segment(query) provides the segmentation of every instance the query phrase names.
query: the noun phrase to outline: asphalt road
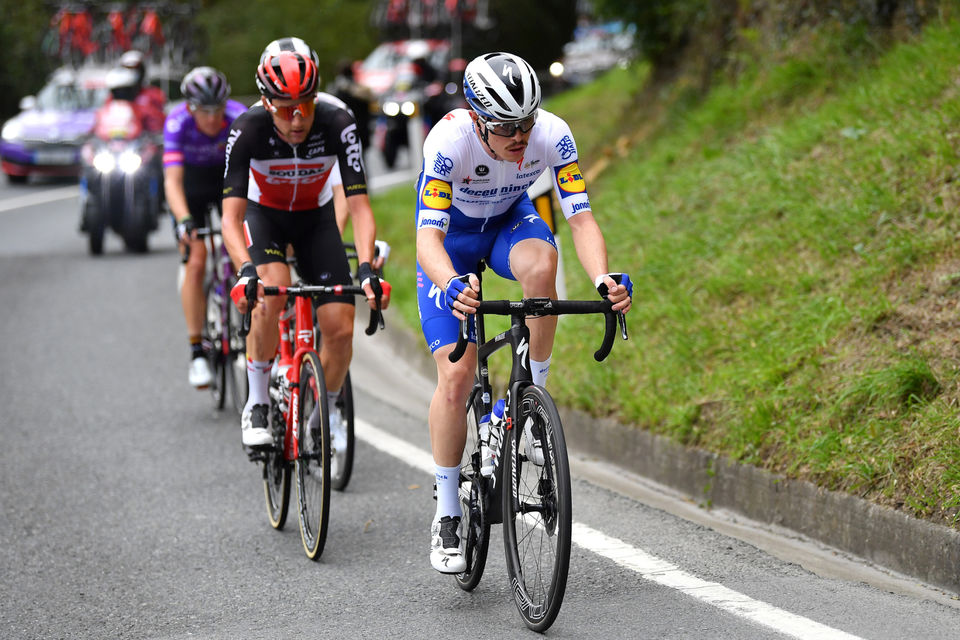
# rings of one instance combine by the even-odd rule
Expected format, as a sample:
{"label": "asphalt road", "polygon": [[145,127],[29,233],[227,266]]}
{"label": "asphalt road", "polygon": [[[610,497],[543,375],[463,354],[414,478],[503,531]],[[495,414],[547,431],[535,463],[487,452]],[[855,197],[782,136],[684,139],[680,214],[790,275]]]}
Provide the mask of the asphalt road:
{"label": "asphalt road", "polygon": [[[152,236],[148,255],[126,255],[117,237],[109,236],[104,257],[91,258],[78,227],[75,183],[34,181],[25,186],[0,186],[0,411],[0,638],[495,638],[528,636],[513,606],[501,552],[502,536],[495,529],[487,571],[477,591],[467,594],[430,568],[427,556],[432,503],[425,412],[430,383],[390,352],[388,335],[369,339],[358,332],[354,379],[360,439],[353,479],[346,493],[334,494],[326,550],[317,564],[304,558],[293,516],[283,532],[272,531],[265,515],[260,476],[241,450],[237,416],[213,410],[209,395],[187,386],[188,352],[175,284],[177,262],[168,224]],[[600,462],[578,465],[574,486],[575,543],[564,607],[548,636],[558,638],[958,638],[960,615],[956,602],[933,592],[868,585],[869,568],[853,566],[844,579],[805,569],[786,543],[772,554],[695,518],[677,518],[684,505],[646,504],[628,490],[612,490],[596,479],[605,474],[630,478]],[[414,281],[397,275],[394,287]]]}

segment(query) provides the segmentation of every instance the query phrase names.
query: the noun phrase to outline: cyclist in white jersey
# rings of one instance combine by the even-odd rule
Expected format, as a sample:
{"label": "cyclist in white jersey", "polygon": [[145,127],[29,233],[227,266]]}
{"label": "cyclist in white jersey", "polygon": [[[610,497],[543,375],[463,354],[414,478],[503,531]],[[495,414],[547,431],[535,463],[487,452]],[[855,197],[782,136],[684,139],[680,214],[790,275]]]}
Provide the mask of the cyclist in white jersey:
{"label": "cyclist in white jersey", "polygon": [[[482,258],[497,275],[519,281],[524,297],[556,297],[556,275],[558,259],[555,240],[547,224],[538,215],[526,191],[543,172],[550,172],[562,211],[569,224],[579,260],[601,294],[614,302],[614,310],[629,311],[633,286],[626,274],[609,272],[604,238],[595,220],[579,165],[575,141],[567,124],[557,116],[540,108],[540,85],[531,66],[518,56],[500,52],[481,55],[469,63],[464,74],[464,94],[470,108],[453,110],[434,126],[424,142],[423,166],[418,185],[417,218],[417,288],[422,331],[437,364],[438,384],[430,405],[429,417],[432,449],[436,467],[437,509],[431,528],[431,565],[442,573],[459,573],[466,570],[459,522],[462,515],[458,494],[459,467],[466,436],[466,400],[473,384],[477,353],[474,343],[456,364],[447,359],[456,341],[460,319],[476,311],[479,283],[473,271]],[[534,384],[546,384],[557,321],[554,316],[529,320],[531,341],[529,353]],[[531,460],[542,459],[542,451],[528,451]]]}

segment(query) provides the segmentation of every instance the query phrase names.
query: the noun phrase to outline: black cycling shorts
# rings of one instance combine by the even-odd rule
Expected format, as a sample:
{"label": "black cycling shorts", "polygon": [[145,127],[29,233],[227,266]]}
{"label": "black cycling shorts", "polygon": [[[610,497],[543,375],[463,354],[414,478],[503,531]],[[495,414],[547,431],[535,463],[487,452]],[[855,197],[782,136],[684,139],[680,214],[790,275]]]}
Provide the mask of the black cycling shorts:
{"label": "black cycling shorts", "polygon": [[[245,217],[244,229],[248,250],[254,265],[286,261],[286,248],[288,244],[293,246],[297,270],[306,284],[329,286],[339,284],[348,285],[352,284],[349,265],[336,221],[332,201],[315,210],[299,211],[285,211],[265,207],[248,200]],[[333,301],[354,304],[354,295],[340,296],[329,295],[316,298],[318,305]]]}
{"label": "black cycling shorts", "polygon": [[189,211],[198,228],[207,227],[214,221],[207,219],[207,212],[212,207],[221,213],[221,206],[223,178],[223,167],[204,167],[189,165],[184,165],[183,185]]}

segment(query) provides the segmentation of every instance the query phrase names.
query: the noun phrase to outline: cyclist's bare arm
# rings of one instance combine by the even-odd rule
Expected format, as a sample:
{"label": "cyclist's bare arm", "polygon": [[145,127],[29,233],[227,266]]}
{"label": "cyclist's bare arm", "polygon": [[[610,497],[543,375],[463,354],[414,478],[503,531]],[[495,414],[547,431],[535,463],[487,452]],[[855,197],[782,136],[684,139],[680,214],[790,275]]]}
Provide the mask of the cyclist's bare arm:
{"label": "cyclist's bare arm", "polygon": [[349,212],[347,203],[342,184],[336,184],[332,186],[333,196],[333,201],[338,229],[342,236],[346,227],[347,220],[349,216]]}
{"label": "cyclist's bare arm", "polygon": [[222,236],[224,244],[236,269],[246,262],[250,262],[251,258],[247,248],[243,229],[243,225],[247,203],[247,199],[240,197],[225,197],[222,201]]}
{"label": "cyclist's bare arm", "polygon": [[583,267],[591,279],[596,283],[597,279],[602,277],[608,288],[608,297],[614,304],[614,310],[625,312],[629,310],[631,303],[626,287],[616,283],[613,279],[603,276],[609,272],[605,241],[601,231],[591,211],[582,211],[572,216],[568,219],[576,252]]}
{"label": "cyclist's bare arm", "polygon": [[[418,261],[425,274],[438,288],[445,291],[450,279],[459,275],[455,270],[443,244],[446,235],[438,229],[426,227],[417,230],[417,255]],[[462,320],[465,314],[475,313],[475,309],[478,304],[479,282],[474,275],[470,280],[470,286],[460,293],[453,309],[455,316]]]}
{"label": "cyclist's bare arm", "polygon": [[164,188],[166,200],[171,211],[177,222],[179,222],[190,215],[183,183],[184,171],[183,165],[172,165],[164,168]]}
{"label": "cyclist's bare arm", "polygon": [[[354,240],[359,264],[366,262],[372,264],[374,260],[374,248],[376,228],[373,212],[371,208],[368,195],[364,193],[346,196],[347,207],[353,228]],[[364,287],[367,297],[368,303],[372,309],[376,308],[376,296],[369,284]],[[386,309],[389,304],[389,295],[384,295],[381,300],[381,308]]]}

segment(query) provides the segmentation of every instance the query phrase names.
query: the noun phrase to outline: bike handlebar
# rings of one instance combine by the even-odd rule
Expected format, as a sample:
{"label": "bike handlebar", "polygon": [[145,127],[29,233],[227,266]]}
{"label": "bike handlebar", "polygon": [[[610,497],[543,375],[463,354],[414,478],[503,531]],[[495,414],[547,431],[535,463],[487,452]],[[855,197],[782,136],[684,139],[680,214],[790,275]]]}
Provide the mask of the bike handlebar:
{"label": "bike handlebar", "polygon": [[[601,346],[594,354],[594,358],[599,362],[605,359],[611,350],[614,341],[616,324],[620,325],[621,335],[624,340],[628,339],[625,315],[621,312],[612,310],[613,303],[606,299],[596,300],[559,300],[547,298],[525,298],[519,301],[501,300],[482,300],[477,309],[477,314],[506,315],[528,317],[556,316],[571,314],[585,314],[602,313],[605,317],[605,327],[603,340]],[[460,322],[460,330],[455,348],[448,357],[451,362],[457,362],[465,352],[468,342],[468,316]]]}
{"label": "bike handlebar", "polygon": [[[196,239],[203,239],[212,236],[221,235],[221,229],[206,227],[201,227],[194,230],[196,234]],[[190,243],[183,243],[184,250],[181,256],[181,261],[184,265],[188,262],[190,254]]]}
{"label": "bike handlebar", "polygon": [[[288,295],[306,297],[313,297],[324,294],[343,295],[357,295],[366,296],[365,292],[361,286],[355,285],[300,285],[296,286],[263,286],[265,296]],[[372,335],[378,328],[382,330],[385,326],[381,306],[381,296],[377,296],[375,300],[376,308],[371,310],[370,321],[364,332],[368,335]],[[249,333],[252,308],[248,308],[247,312],[243,315],[242,323],[238,334],[243,337]],[[381,280],[380,283],[384,294],[389,296],[391,286],[388,282]]]}

